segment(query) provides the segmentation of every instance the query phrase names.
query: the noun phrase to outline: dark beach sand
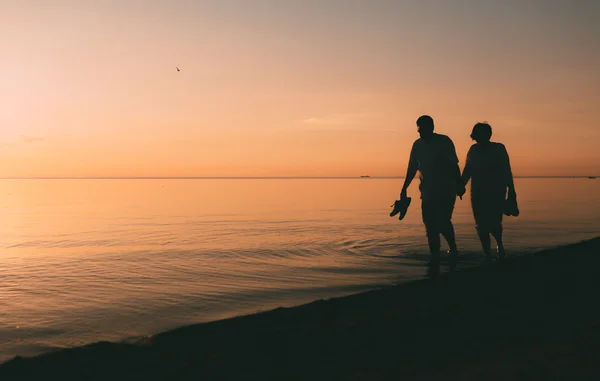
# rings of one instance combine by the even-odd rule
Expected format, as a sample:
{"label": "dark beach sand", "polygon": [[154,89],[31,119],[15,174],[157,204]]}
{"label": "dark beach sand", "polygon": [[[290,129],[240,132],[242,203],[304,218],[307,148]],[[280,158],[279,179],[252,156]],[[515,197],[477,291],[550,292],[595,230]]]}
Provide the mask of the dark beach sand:
{"label": "dark beach sand", "polygon": [[64,350],[27,359],[17,358],[0,366],[0,380],[288,380],[600,380],[600,237],[589,241],[506,260],[489,268],[475,268],[441,276],[436,280],[420,280],[385,289],[284,309],[182,328],[155,336],[140,344],[97,343],[84,347]]}

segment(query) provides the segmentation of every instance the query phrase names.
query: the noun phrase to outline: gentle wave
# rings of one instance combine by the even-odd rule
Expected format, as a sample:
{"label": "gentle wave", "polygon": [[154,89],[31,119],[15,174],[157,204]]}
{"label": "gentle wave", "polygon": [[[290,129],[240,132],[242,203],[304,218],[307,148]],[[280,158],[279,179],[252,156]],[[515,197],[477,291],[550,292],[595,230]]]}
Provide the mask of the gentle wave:
{"label": "gentle wave", "polygon": [[[428,255],[418,202],[414,203],[403,222],[388,216],[388,207],[398,191],[397,180],[361,181],[344,180],[278,181],[240,180],[234,183],[220,180],[175,182],[167,190],[150,181],[44,181],[43,186],[32,187],[31,181],[1,180],[0,184],[13,196],[0,196],[2,206],[0,248],[0,361],[18,354],[25,355],[101,340],[116,340],[147,335],[187,324],[238,315],[371,289],[423,276]],[[512,255],[600,235],[600,183],[583,180],[517,180],[522,217],[505,220],[507,248]],[[468,201],[457,202],[454,218],[461,254],[461,267],[474,266],[482,260]],[[238,187],[245,185],[254,191],[239,192]]]}

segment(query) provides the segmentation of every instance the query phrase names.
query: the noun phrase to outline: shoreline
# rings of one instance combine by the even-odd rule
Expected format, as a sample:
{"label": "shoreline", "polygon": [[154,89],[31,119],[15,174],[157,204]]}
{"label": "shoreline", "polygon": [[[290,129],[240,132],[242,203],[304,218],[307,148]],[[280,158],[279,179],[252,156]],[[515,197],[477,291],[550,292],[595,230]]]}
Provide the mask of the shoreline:
{"label": "shoreline", "polygon": [[358,380],[407,379],[541,379],[555,373],[571,379],[600,378],[600,366],[593,360],[600,355],[600,303],[596,300],[600,287],[600,237],[589,240],[495,262],[491,267],[471,267],[452,273],[443,273],[436,280],[423,279],[343,297],[315,301],[307,304],[178,328],[134,343],[116,343],[100,342],[80,347],[59,350],[29,358],[18,357],[0,364],[0,380],[57,379],[114,379],[262,379],[354,379]]}

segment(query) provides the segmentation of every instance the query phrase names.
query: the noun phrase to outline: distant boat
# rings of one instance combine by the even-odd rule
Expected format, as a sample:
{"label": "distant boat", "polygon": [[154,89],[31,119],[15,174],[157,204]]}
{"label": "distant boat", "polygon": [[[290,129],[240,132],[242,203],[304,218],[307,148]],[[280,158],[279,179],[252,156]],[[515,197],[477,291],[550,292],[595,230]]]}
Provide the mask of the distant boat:
{"label": "distant boat", "polygon": [[589,176],[588,179],[596,179],[596,177],[594,176]]}
{"label": "distant boat", "polygon": [[360,178],[370,178],[370,176],[366,175],[362,175],[364,176],[360,176]]}

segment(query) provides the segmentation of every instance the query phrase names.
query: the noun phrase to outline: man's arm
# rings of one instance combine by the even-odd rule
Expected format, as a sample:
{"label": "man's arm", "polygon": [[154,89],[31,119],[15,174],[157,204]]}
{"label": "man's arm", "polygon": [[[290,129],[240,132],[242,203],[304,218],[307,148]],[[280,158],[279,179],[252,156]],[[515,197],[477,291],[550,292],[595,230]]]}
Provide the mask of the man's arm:
{"label": "man's arm", "polygon": [[418,162],[415,156],[415,146],[413,145],[410,155],[409,160],[408,167],[406,172],[405,181],[400,194],[400,198],[406,197],[407,190],[410,185],[415,177],[418,170]]}
{"label": "man's arm", "polygon": [[448,138],[449,146],[449,155],[450,155],[449,159],[453,166],[452,170],[454,173],[456,184],[457,195],[462,199],[462,197],[466,191],[465,189],[465,185],[462,180],[460,168],[458,164],[459,162],[455,147],[451,139]]}
{"label": "man's arm", "polygon": [[410,161],[407,170],[404,184],[401,191],[401,199],[403,196],[406,197],[406,193],[408,188],[416,175],[417,171],[418,170],[416,166],[410,164],[412,163]]}

